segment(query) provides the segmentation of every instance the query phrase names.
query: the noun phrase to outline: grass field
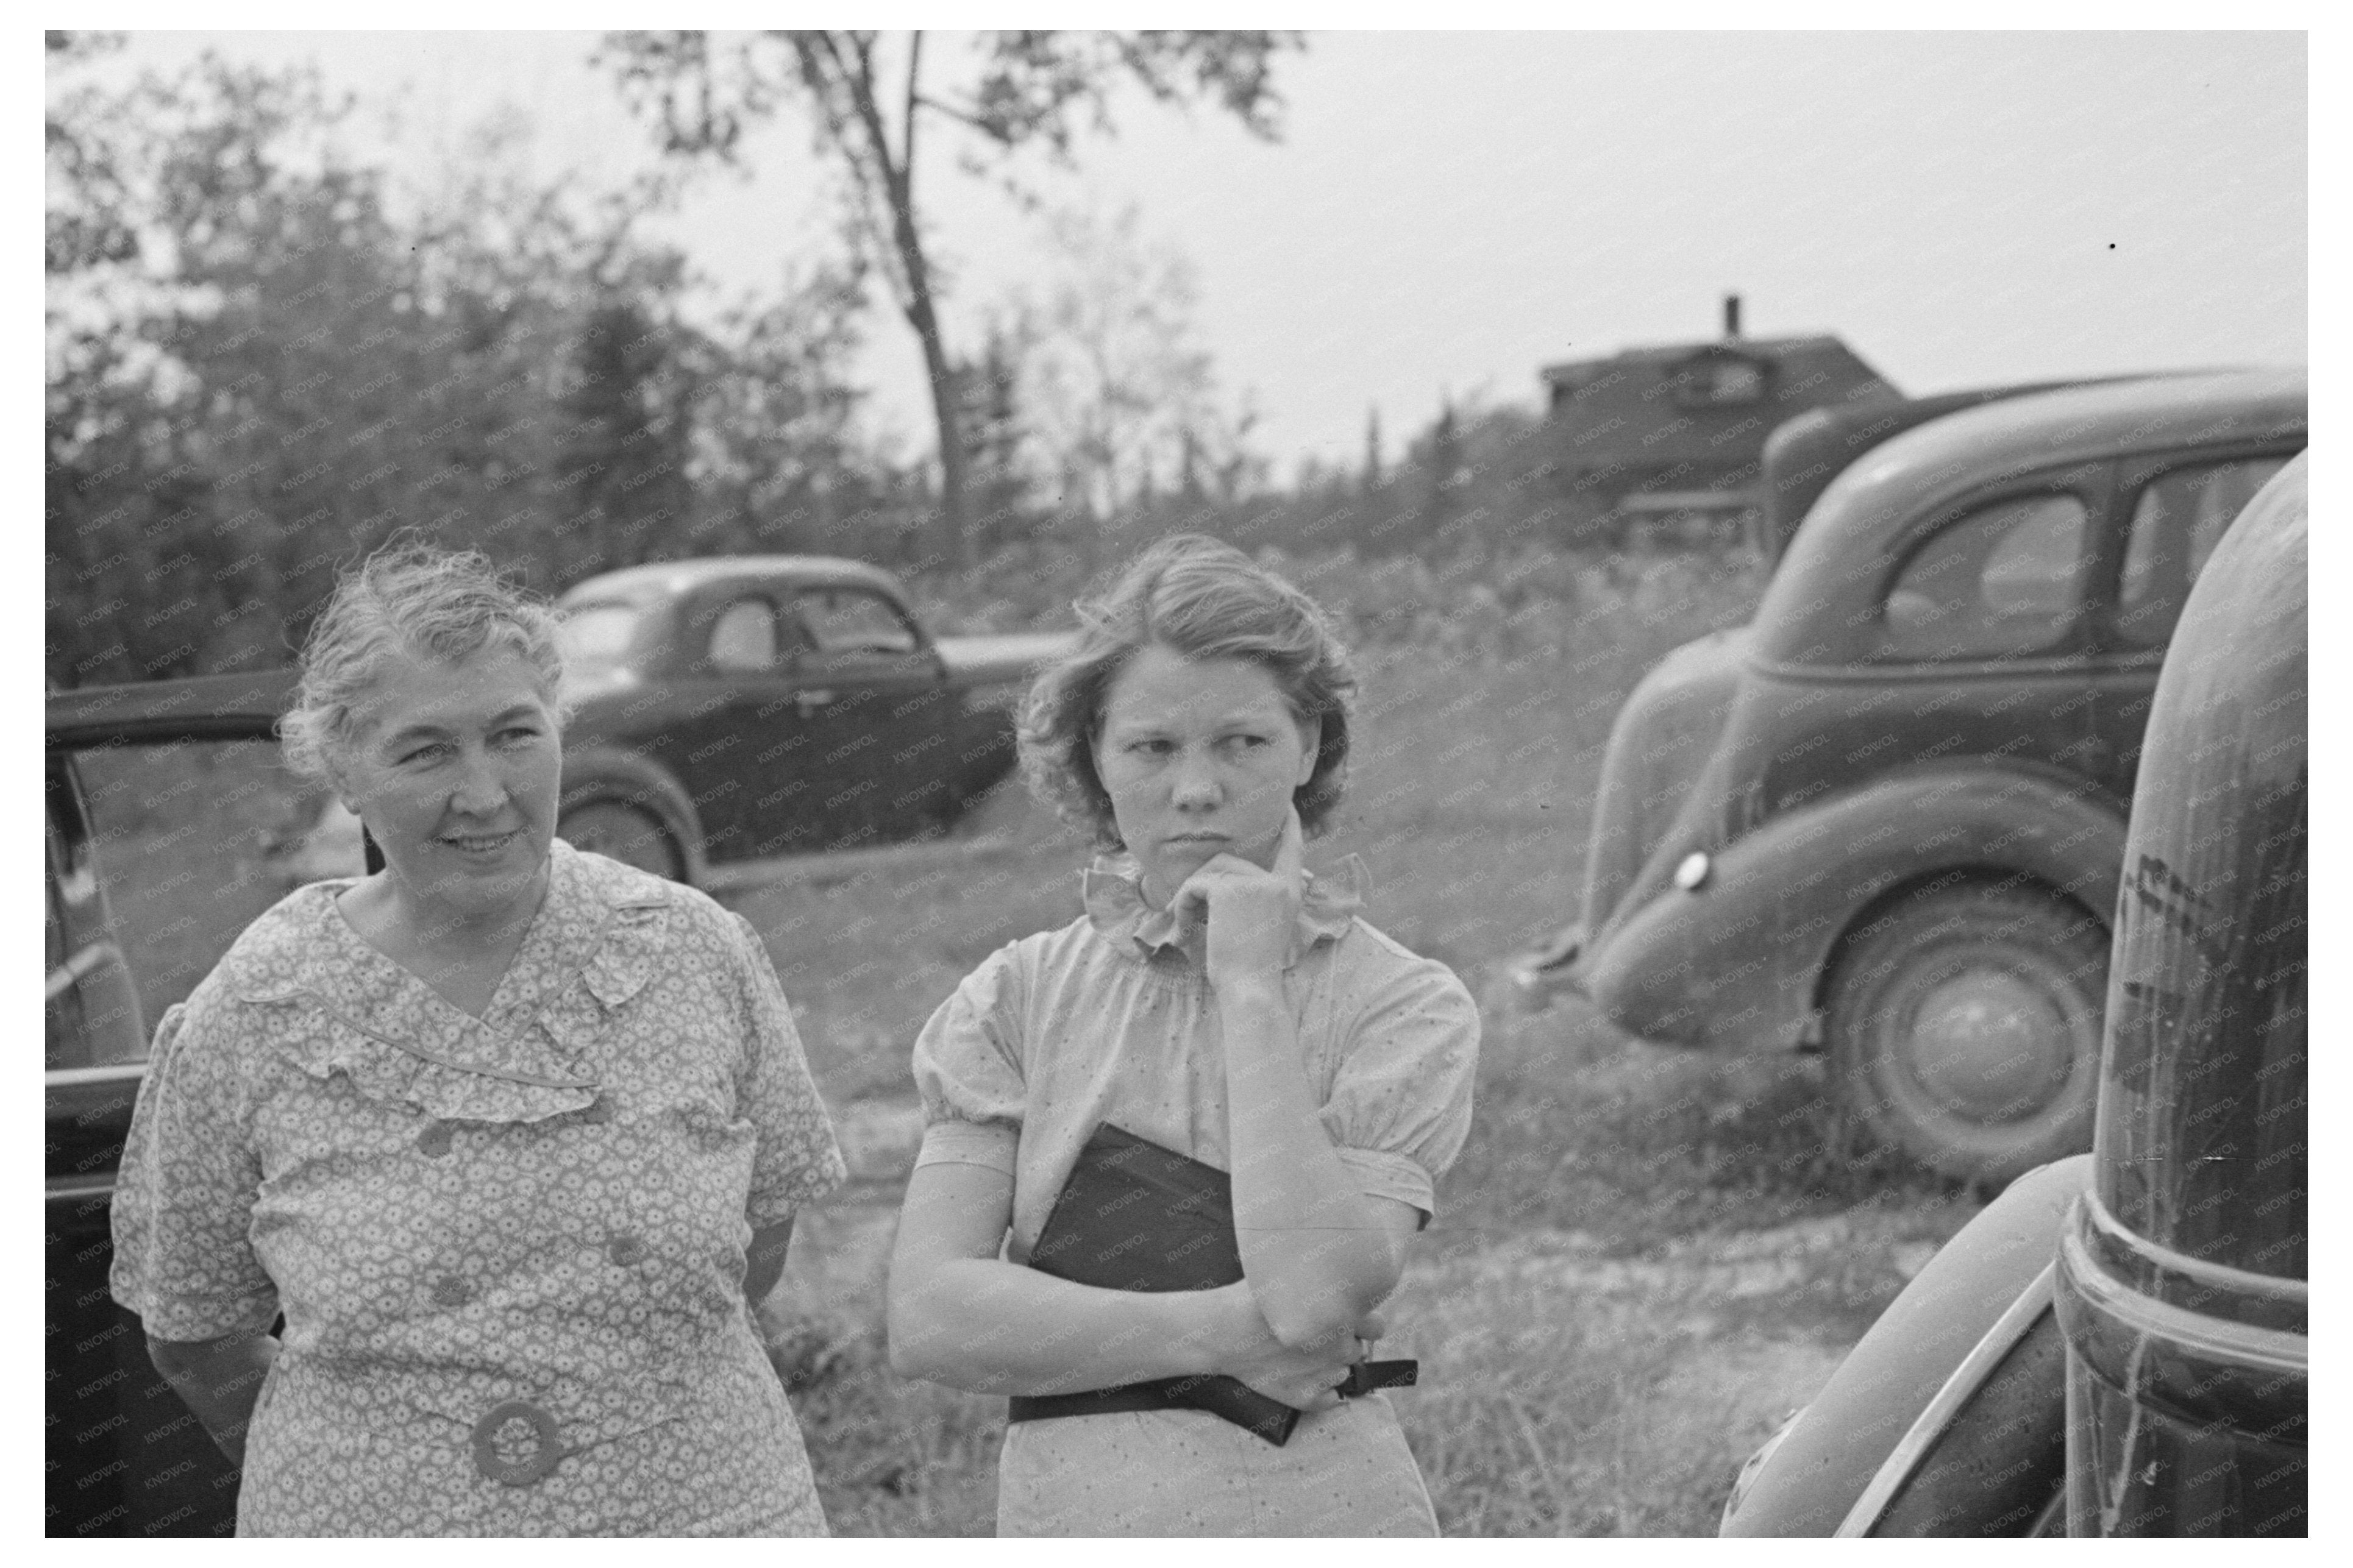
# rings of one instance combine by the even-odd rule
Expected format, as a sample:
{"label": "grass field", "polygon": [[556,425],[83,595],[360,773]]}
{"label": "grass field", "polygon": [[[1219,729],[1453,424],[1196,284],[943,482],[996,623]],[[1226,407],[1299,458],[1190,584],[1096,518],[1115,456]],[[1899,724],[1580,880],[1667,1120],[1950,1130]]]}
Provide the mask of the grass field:
{"label": "grass field", "polygon": [[[1967,1198],[1894,1163],[1850,1159],[1811,1059],[1725,1059],[1647,1047],[1572,1004],[1521,1019],[1482,1001],[1486,1025],[1473,1131],[1390,1310],[1389,1351],[1421,1358],[1422,1386],[1394,1396],[1449,1534],[1709,1534],[1733,1472],[1788,1407],[1808,1396],[1922,1259],[1972,1211]],[[1308,858],[1361,852],[1375,872],[1368,919],[1413,949],[1446,960],[1486,999],[1500,960],[1568,918],[1579,885],[1590,803],[1608,724],[1635,679],[1675,643],[1745,618],[1756,589],[1743,575],[1671,563],[1576,594],[1499,604],[1483,629],[1372,616],[1356,761],[1335,829]],[[1074,917],[1081,845],[1011,800],[996,807],[1016,847],[987,861],[752,891],[731,900],[766,933],[828,1100],[910,1104],[906,1050],[925,1016],[965,971],[1001,942]],[[890,1215],[881,1209],[828,1228],[822,1247],[864,1258],[797,1264],[772,1311],[834,1528],[842,1534],[987,1534],[1003,1403],[895,1379],[881,1363],[878,1297]]]}

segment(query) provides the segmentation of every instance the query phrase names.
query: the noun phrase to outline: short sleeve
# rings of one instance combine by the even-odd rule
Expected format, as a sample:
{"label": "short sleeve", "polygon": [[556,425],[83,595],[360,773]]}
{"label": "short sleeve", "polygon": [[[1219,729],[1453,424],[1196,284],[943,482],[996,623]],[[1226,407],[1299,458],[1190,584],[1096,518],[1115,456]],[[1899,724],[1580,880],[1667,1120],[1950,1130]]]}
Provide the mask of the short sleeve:
{"label": "short sleeve", "polygon": [[1027,1098],[1020,1061],[1018,982],[1012,948],[996,953],[967,976],[934,1014],[919,1036],[913,1051],[913,1068],[927,1127],[916,1164],[970,1163],[1014,1174],[1018,1136]]}
{"label": "short sleeve", "polygon": [[114,1253],[109,1283],[116,1300],[139,1316],[148,1335],[164,1341],[193,1342],[269,1330],[279,1312],[278,1290],[251,1245],[249,1230],[262,1173],[248,1131],[236,1062],[184,1003],[169,1008],[160,1024],[123,1151],[111,1210]]}
{"label": "short sleeve", "polygon": [[1427,1218],[1435,1213],[1434,1183],[1460,1153],[1470,1129],[1480,1029],[1476,1005],[1453,972],[1435,961],[1416,959],[1403,973],[1377,987],[1350,1027],[1322,1116],[1338,1155],[1368,1194],[1392,1198],[1415,1206]]}
{"label": "short sleeve", "polygon": [[756,1142],[745,1215],[755,1229],[780,1224],[802,1205],[842,1184],[848,1174],[828,1112],[809,1074],[803,1047],[784,994],[762,941],[744,917],[730,914],[742,958],[747,1021],[746,1061],[738,1086],[738,1111],[755,1129]]}

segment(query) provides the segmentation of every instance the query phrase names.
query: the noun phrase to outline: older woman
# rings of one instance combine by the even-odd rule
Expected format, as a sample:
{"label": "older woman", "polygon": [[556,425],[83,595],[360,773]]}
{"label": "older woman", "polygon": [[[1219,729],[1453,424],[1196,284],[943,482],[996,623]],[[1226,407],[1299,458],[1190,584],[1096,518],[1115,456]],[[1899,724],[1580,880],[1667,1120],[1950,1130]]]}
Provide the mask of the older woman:
{"label": "older woman", "polygon": [[[1082,917],[998,950],[936,1011],[914,1047],[914,1069],[929,1124],[902,1210],[888,1304],[892,1359],[902,1373],[1015,1397],[1000,1464],[998,1531],[1006,1535],[1434,1534],[1434,1514],[1392,1408],[1349,1372],[1381,1329],[1374,1310],[1398,1285],[1409,1239],[1434,1209],[1433,1183],[1467,1133],[1479,1023],[1468,993],[1444,964],[1418,957],[1361,920],[1362,865],[1352,857],[1322,877],[1303,870],[1301,845],[1334,811],[1349,748],[1352,675],[1324,615],[1299,590],[1217,541],[1179,536],[1147,551],[1103,597],[1082,604],[1081,645],[1034,686],[1020,739],[1031,780],[1113,851],[1085,877]],[[1121,1269],[1148,1252],[1183,1269],[1224,1249],[1240,1278],[1089,1282],[1069,1264],[1090,1246]],[[1277,1418],[1189,1407],[1206,1384],[1227,1378],[1275,1403]],[[1112,1171],[1122,1190],[1060,1205],[1079,1171]],[[1069,1214],[1077,1227],[1040,1247],[1041,1234]],[[1105,1223],[1162,1232],[1102,1239]]]}
{"label": "older woman", "polygon": [[413,548],[380,554],[344,580],[308,640],[299,703],[281,726],[289,764],[324,780],[364,824],[385,861],[375,875],[301,888],[260,917],[159,1028],[114,1201],[116,1298],[142,1316],[155,1363],[244,1472],[237,1522],[243,1534],[823,1534],[825,1525],[796,1424],[747,1310],[778,1279],[795,1208],[841,1181],[844,1170],[773,970],[752,928],[703,896],[554,840],[560,775],[561,660],[550,612],[501,584],[482,557]]}

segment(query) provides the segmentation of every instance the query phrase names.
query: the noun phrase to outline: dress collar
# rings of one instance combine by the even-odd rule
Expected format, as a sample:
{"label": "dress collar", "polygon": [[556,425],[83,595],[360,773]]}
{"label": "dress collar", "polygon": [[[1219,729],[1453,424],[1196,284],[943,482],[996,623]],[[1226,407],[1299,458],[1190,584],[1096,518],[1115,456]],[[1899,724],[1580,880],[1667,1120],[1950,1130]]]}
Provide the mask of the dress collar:
{"label": "dress collar", "polygon": [[[1082,874],[1082,896],[1090,923],[1117,949],[1149,958],[1175,949],[1198,966],[1206,960],[1198,926],[1182,927],[1170,909],[1155,909],[1144,899],[1140,866],[1132,855],[1121,853],[1099,857]],[[1370,876],[1361,858],[1351,853],[1323,873],[1303,871],[1303,897],[1284,968],[1294,966],[1318,942],[1339,939],[1346,931],[1370,891]]]}

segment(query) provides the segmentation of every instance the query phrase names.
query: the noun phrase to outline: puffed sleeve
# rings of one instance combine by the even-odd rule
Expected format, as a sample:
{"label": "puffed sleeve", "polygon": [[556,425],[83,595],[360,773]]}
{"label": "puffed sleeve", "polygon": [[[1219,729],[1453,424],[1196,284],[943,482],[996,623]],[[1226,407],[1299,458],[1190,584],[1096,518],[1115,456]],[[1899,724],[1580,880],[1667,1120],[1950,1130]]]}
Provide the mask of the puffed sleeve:
{"label": "puffed sleeve", "polygon": [[913,1051],[913,1070],[924,1111],[926,1130],[916,1164],[976,1163],[1013,1176],[1026,1095],[1020,1056],[1019,984],[1016,950],[1008,946],[984,961],[935,1011],[920,1034]]}
{"label": "puffed sleeve", "polygon": [[756,1129],[757,1139],[745,1215],[754,1229],[780,1224],[802,1205],[840,1185],[848,1176],[828,1114],[812,1081],[797,1026],[765,949],[754,928],[740,915],[730,915],[739,950],[748,1028],[746,1064],[738,1084],[738,1110]]}
{"label": "puffed sleeve", "polygon": [[223,1036],[205,1026],[215,1016],[208,1005],[196,1015],[185,1004],[169,1008],[160,1024],[121,1161],[111,1214],[114,1252],[109,1284],[115,1300],[140,1317],[149,1336],[165,1341],[194,1342],[268,1330],[279,1312],[279,1293],[248,1239],[260,1174],[235,1060]]}
{"label": "puffed sleeve", "polygon": [[1397,1199],[1421,1211],[1424,1225],[1434,1212],[1434,1183],[1459,1154],[1470,1130],[1481,1021],[1471,995],[1451,969],[1434,960],[1418,959],[1374,987],[1348,1028],[1322,1117],[1337,1153],[1368,1194]]}

